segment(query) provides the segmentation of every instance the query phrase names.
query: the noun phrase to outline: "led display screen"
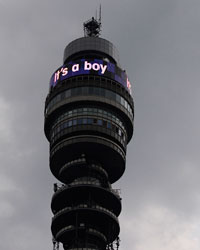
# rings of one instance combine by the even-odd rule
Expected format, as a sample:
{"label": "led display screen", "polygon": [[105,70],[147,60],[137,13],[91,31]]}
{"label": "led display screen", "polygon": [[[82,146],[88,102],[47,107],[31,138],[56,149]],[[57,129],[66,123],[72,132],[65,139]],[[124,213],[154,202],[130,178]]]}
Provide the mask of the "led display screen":
{"label": "led display screen", "polygon": [[69,63],[64,65],[57,69],[55,73],[52,76],[50,80],[50,88],[56,87],[55,86],[59,83],[61,84],[63,80],[64,80],[73,76],[86,75],[98,75],[108,77],[118,82],[122,85],[131,93],[131,85],[125,72],[114,64],[103,60],[97,59],[90,60],[88,59],[81,59],[81,60],[69,62]]}

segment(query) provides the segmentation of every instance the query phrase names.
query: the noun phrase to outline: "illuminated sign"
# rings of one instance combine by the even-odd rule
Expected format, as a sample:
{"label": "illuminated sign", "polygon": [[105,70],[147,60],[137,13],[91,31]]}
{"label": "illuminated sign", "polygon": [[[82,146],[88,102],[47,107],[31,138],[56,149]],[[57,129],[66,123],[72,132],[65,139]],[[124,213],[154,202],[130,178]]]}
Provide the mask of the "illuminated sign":
{"label": "illuminated sign", "polygon": [[98,75],[108,77],[118,82],[122,85],[131,93],[131,85],[125,72],[114,64],[103,60],[97,59],[90,60],[88,59],[82,59],[78,61],[69,62],[69,63],[64,65],[57,69],[55,73],[52,76],[50,80],[50,87],[52,88],[56,86],[59,82],[61,84],[63,80],[64,80],[71,77],[81,75]]}

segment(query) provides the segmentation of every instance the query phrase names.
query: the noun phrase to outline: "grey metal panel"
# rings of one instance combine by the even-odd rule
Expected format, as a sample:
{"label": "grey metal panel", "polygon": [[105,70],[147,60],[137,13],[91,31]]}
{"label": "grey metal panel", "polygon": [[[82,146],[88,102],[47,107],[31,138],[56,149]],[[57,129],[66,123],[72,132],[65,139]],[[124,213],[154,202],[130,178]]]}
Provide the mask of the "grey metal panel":
{"label": "grey metal panel", "polygon": [[79,38],[73,41],[67,45],[64,52],[64,56],[63,61],[65,62],[67,58],[68,58],[72,55],[79,52],[84,51],[90,50],[95,51],[99,51],[108,55],[113,58],[113,59],[119,66],[119,56],[118,52],[116,48],[112,43],[105,39],[98,37],[81,37],[83,38]]}

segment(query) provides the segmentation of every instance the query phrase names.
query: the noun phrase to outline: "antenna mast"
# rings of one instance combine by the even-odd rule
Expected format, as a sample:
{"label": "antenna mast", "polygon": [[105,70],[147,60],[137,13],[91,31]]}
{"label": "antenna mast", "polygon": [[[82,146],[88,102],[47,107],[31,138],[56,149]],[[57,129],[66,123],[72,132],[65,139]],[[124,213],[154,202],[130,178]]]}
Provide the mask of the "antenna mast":
{"label": "antenna mast", "polygon": [[99,12],[99,22],[101,26],[101,5],[100,3]]}
{"label": "antenna mast", "polygon": [[99,20],[97,17],[97,10],[96,12],[96,16],[95,18],[93,17],[89,20],[83,23],[84,31],[84,36],[87,37],[98,37],[100,36],[101,28],[101,6],[100,4],[99,13]]}

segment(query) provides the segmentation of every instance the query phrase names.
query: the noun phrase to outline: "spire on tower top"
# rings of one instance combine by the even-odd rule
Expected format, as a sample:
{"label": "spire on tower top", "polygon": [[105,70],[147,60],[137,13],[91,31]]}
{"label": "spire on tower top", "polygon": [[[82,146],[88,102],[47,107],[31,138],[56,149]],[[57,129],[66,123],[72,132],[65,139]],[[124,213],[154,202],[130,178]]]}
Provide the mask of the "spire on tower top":
{"label": "spire on tower top", "polygon": [[101,6],[100,4],[99,13],[99,20],[97,17],[97,12],[96,15],[95,19],[93,16],[90,20],[89,20],[83,23],[84,31],[84,36],[93,37],[98,37],[100,35],[101,29]]}

